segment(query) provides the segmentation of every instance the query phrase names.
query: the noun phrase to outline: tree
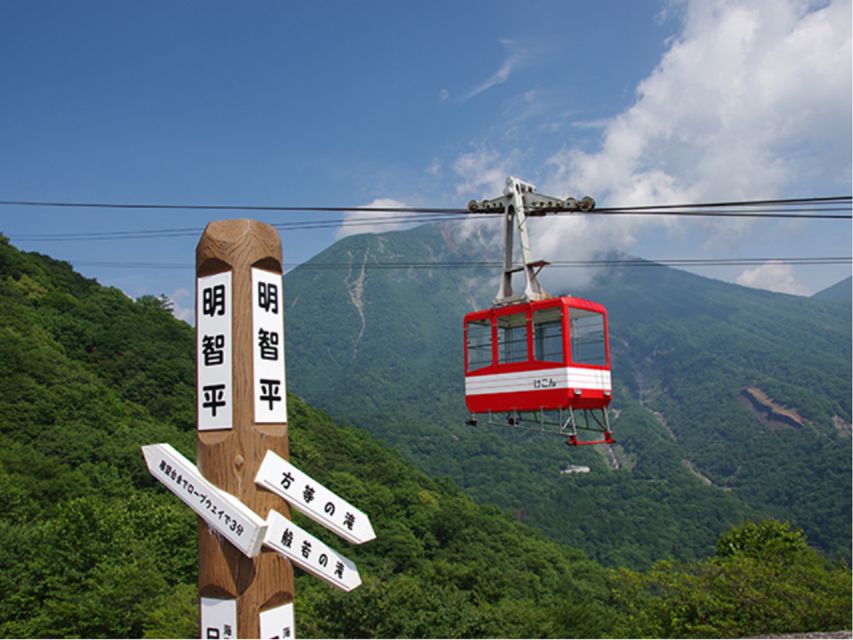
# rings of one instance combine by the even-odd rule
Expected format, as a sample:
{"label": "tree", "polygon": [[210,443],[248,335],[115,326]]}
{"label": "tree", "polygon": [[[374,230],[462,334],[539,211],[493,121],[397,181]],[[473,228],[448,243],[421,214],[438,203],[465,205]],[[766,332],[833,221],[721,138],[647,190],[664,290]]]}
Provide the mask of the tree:
{"label": "tree", "polygon": [[773,519],[758,523],[748,522],[722,535],[717,544],[717,553],[710,559],[688,564],[679,564],[668,561],[658,562],[645,574],[625,569],[614,571],[614,602],[625,614],[617,627],[617,633],[627,636],[646,637],[736,637],[850,628],[851,587],[849,569],[845,563],[830,564],[808,545],[802,532]]}

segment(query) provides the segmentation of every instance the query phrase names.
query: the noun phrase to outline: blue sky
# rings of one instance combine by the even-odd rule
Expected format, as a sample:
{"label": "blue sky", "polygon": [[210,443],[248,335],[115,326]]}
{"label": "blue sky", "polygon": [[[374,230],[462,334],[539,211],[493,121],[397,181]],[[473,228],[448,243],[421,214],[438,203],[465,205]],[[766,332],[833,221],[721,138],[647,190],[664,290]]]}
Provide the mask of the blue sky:
{"label": "blue sky", "polygon": [[[470,198],[497,197],[507,173],[528,179],[553,196],[589,194],[610,205],[851,194],[851,10],[849,0],[828,2],[721,0],[682,1],[378,2],[66,2],[2,0],[0,10],[0,200],[344,206],[393,203],[409,206],[462,207]],[[851,255],[850,222],[663,222],[658,219],[550,220],[533,232],[538,254],[551,259],[579,257],[610,247],[653,258]],[[166,293],[177,300],[180,313],[192,306],[193,271],[86,266],[100,261],[192,263],[197,236],[135,241],[25,241],[26,234],[195,227],[232,214],[0,207],[0,230],[19,246],[70,261],[84,274],[133,295]],[[770,264],[755,268],[716,268],[698,272],[733,282],[801,294],[812,293],[850,274],[850,266],[798,267]],[[285,263],[303,262],[347,232],[331,229],[287,233],[283,238]],[[308,218],[308,214],[255,215],[269,223]]]}

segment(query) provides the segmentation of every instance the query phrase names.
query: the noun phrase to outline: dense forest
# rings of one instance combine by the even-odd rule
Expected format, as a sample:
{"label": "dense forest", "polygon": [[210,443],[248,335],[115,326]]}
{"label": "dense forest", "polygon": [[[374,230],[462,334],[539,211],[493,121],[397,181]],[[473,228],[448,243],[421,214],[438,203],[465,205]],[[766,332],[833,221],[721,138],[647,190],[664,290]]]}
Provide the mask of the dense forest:
{"label": "dense forest", "polygon": [[[487,307],[498,286],[494,271],[448,268],[461,262],[498,261],[500,246],[449,223],[380,234],[347,237],[286,275],[288,372],[290,389],[337,419],[355,425],[391,445],[431,475],[448,476],[481,504],[496,504],[559,541],[579,547],[606,565],[646,569],[659,559],[698,560],[712,553],[718,536],[745,519],[778,518],[805,530],[810,542],[832,557],[851,559],[851,304],[822,295],[811,299],[750,289],[646,262],[636,266],[610,265],[580,278],[570,270],[553,267],[547,284],[553,293],[569,293],[604,303],[609,315],[614,387],[612,419],[617,446],[569,450],[557,438],[507,429],[465,426],[462,319],[466,312]],[[795,412],[802,420],[788,425],[769,424],[745,396],[747,389],[757,389],[776,406]],[[589,475],[561,475],[566,463],[590,466]]]}
{"label": "dense forest", "polygon": [[[130,301],[122,292],[76,275],[68,264],[17,250],[0,236],[0,491],[3,507],[0,526],[0,637],[197,637],[196,517],[147,473],[139,448],[145,444],[168,441],[190,458],[195,457],[193,328],[173,318],[161,300],[149,296]],[[772,519],[730,521],[703,557],[688,561],[664,557],[645,569],[606,567],[575,546],[559,543],[498,507],[476,503],[449,478],[431,478],[393,450],[352,426],[343,426],[295,396],[288,397],[292,462],[370,514],[378,539],[353,548],[297,515],[300,524],[356,561],[365,584],[346,595],[297,570],[296,595],[297,634],[304,637],[722,637],[850,628],[851,594],[848,563],[817,551],[800,528]],[[650,462],[636,482],[650,485],[661,462]],[[624,481],[622,501],[631,502],[631,482]]]}

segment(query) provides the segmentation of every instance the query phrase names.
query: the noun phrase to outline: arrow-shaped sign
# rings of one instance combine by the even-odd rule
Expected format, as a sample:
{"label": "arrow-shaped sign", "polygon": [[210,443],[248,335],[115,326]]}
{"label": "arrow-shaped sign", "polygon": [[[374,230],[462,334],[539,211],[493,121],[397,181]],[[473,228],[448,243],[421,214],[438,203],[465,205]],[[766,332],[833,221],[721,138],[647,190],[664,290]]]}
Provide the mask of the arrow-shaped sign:
{"label": "arrow-shaped sign", "polygon": [[295,508],[307,516],[351,543],[360,544],[376,537],[368,516],[298,469],[294,465],[268,450],[256,476],[255,482],[283,498]]}
{"label": "arrow-shaped sign", "polygon": [[263,543],[267,525],[258,515],[234,496],[220,489],[204,478],[196,466],[169,444],[163,443],[141,447],[150,473],[189,506],[213,528],[247,556],[254,557],[260,552]]}
{"label": "arrow-shaped sign", "polygon": [[361,585],[361,578],[354,563],[290,521],[273,509],[268,514],[266,536],[263,543],[278,552],[309,573],[345,591],[350,591]]}

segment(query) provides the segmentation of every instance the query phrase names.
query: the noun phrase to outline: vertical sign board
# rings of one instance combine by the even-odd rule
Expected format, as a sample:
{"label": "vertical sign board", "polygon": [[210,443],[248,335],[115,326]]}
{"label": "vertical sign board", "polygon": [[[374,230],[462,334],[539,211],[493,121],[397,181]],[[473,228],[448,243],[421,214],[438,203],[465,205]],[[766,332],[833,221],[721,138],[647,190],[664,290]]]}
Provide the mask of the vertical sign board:
{"label": "vertical sign board", "polygon": [[233,423],[232,346],[232,276],[231,271],[197,278],[196,320],[197,324],[197,371],[198,381],[197,400],[198,430],[232,429]]}
{"label": "vertical sign board", "polygon": [[260,612],[260,637],[265,640],[295,640],[294,604],[292,602]]}
{"label": "vertical sign board", "polygon": [[237,635],[237,605],[235,599],[219,599],[202,597],[200,610],[201,616],[201,640],[222,640],[235,639]]}
{"label": "vertical sign board", "polygon": [[[198,402],[197,465],[204,478],[234,501],[239,501],[259,519],[281,503],[277,497],[253,483],[263,452],[270,450],[288,458],[288,436],[284,405],[282,265],[281,239],[274,227],[252,219],[210,221],[196,246]],[[242,554],[230,539],[201,522],[198,531],[199,567],[198,587],[202,597],[236,599],[237,638],[260,638],[260,612],[293,601],[293,568],[286,558],[277,553]],[[270,414],[256,416],[255,371],[263,372],[256,362],[263,355],[281,366],[274,371],[264,371],[263,380],[271,382],[257,395],[258,405],[266,405]],[[267,320],[255,327],[257,313],[269,314],[278,323]]]}
{"label": "vertical sign board", "polygon": [[285,373],[282,275],[252,267],[253,335],[254,404],[254,423],[269,423],[278,424],[287,422]]}

